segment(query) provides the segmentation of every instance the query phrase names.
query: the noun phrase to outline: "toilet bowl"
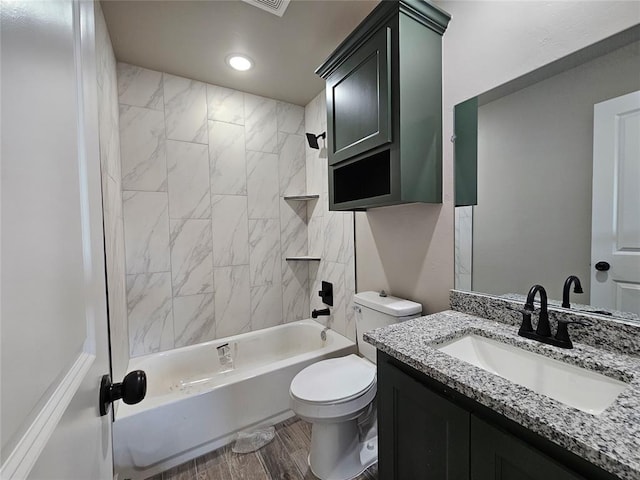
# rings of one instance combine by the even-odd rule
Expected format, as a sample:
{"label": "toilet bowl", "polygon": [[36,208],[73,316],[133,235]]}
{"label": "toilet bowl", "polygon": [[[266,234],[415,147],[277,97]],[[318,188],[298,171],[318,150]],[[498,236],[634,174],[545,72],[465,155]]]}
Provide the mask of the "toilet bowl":
{"label": "toilet bowl", "polygon": [[367,445],[362,445],[358,422],[359,417],[369,411],[376,394],[376,365],[354,354],[344,357],[321,361],[306,368],[293,379],[290,389],[291,408],[302,419],[312,424],[312,438],[309,464],[312,472],[322,480],[346,480],[357,476],[377,460],[377,441],[370,439]]}
{"label": "toilet bowl", "polygon": [[359,475],[370,466],[377,462],[377,429],[375,403],[376,381],[375,348],[362,342],[362,332],[383,326],[417,317],[421,312],[421,304],[380,294],[376,292],[363,292],[355,295],[357,340],[359,351],[365,358],[352,354],[344,357],[324,360],[305,368],[294,377],[290,387],[290,407],[299,417],[312,424],[311,448],[308,460],[312,473],[322,480],[349,480]]}

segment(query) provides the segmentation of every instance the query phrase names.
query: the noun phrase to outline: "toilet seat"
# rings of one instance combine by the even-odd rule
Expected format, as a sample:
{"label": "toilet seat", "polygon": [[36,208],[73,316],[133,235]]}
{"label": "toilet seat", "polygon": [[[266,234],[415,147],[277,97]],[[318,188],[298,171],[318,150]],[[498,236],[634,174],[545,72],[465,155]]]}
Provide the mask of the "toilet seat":
{"label": "toilet seat", "polygon": [[354,354],[348,356],[318,362],[304,369],[296,375],[291,384],[290,390],[291,404],[292,408],[297,415],[312,422],[323,421],[337,422],[356,417],[374,400],[376,393],[376,366]]}
{"label": "toilet seat", "polygon": [[352,354],[345,357],[331,359],[320,361],[305,368],[294,377],[290,387],[291,395],[298,400],[309,403],[331,404],[347,402],[366,393],[375,384],[376,366],[356,355]]}

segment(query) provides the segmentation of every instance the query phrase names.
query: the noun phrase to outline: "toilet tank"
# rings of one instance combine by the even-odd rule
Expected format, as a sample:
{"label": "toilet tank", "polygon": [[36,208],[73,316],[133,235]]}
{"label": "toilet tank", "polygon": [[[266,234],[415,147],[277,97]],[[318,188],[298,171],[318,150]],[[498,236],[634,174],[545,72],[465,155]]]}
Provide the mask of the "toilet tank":
{"label": "toilet tank", "polygon": [[354,295],[354,301],[356,313],[356,323],[357,343],[360,354],[372,362],[376,364],[376,348],[363,340],[363,333],[375,329],[421,316],[422,309],[422,305],[418,303],[388,295],[386,296],[381,296],[380,292],[370,291],[358,293]]}

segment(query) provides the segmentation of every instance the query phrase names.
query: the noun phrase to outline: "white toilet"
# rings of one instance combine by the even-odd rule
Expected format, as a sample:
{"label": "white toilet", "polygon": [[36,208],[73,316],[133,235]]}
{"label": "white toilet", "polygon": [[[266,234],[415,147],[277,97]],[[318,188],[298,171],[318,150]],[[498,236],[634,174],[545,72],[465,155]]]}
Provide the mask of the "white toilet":
{"label": "white toilet", "polygon": [[377,424],[375,420],[376,372],[376,348],[362,340],[363,332],[420,316],[422,308],[421,304],[371,291],[359,293],[354,296],[358,350],[365,358],[354,355],[320,361],[304,369],[293,378],[290,388],[290,402],[292,410],[302,419],[313,424],[309,464],[313,473],[322,480],[346,480],[354,478],[377,461]]}

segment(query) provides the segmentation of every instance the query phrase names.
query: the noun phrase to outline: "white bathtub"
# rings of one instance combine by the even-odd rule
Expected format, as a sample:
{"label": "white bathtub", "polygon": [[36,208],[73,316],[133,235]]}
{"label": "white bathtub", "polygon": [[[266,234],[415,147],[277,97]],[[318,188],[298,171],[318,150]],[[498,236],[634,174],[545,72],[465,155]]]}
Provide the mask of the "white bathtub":
{"label": "white bathtub", "polygon": [[[120,478],[145,478],[230,443],[238,431],[260,425],[277,423],[293,415],[289,408],[289,388],[291,380],[300,370],[321,359],[346,355],[356,351],[355,343],[331,330],[327,331],[326,342],[319,336],[324,327],[313,320],[304,320],[217,340],[201,344],[130,359],[128,371],[139,369],[146,371],[148,382],[146,398],[137,405],[118,404],[113,431],[115,469]],[[221,371],[217,347],[227,342],[234,354],[234,370]]]}

